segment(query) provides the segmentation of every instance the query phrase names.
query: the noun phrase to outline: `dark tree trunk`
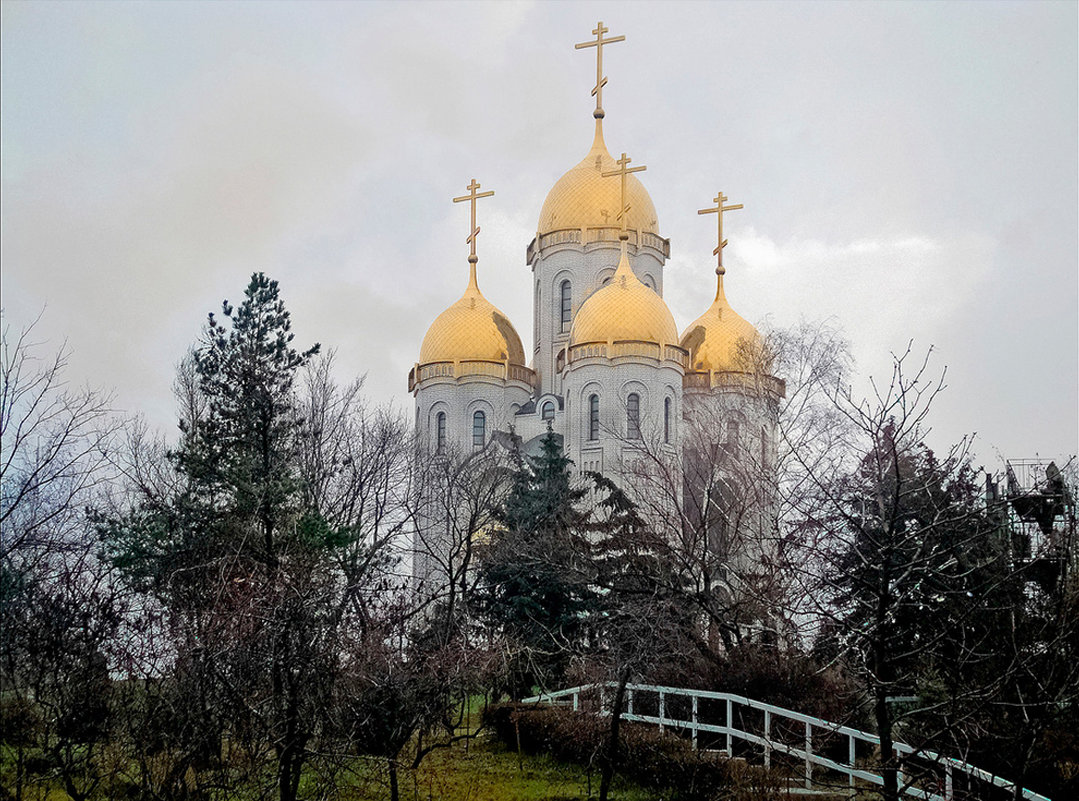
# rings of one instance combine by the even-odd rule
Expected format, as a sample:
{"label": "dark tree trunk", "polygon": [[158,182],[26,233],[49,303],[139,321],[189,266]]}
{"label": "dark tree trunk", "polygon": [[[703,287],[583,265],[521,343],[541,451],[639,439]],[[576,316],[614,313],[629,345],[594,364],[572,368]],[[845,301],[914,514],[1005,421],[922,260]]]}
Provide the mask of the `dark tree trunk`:
{"label": "dark tree trunk", "polygon": [[388,767],[390,790],[390,801],[399,801],[399,792],[396,759],[391,757],[388,761]]}
{"label": "dark tree trunk", "polygon": [[280,801],[293,801],[289,794],[292,784],[291,768],[292,768],[290,756],[289,756],[287,747],[284,754],[279,755],[278,785]]}
{"label": "dark tree trunk", "polygon": [[873,649],[874,697],[874,712],[880,743],[882,777],[883,781],[882,794],[884,801],[899,801],[898,768],[892,733],[893,723],[888,697],[892,687],[893,666],[890,661],[889,646],[890,628],[888,624],[888,611],[891,589],[888,579],[883,573],[879,580]]}
{"label": "dark tree trunk", "polygon": [[627,667],[620,674],[613,705],[609,738],[605,747],[602,762],[599,801],[607,801],[611,783],[618,758],[619,738],[622,707],[626,689],[630,676],[630,672]]}
{"label": "dark tree trunk", "polygon": [[880,741],[882,779],[883,777],[882,797],[887,801],[898,801],[899,796],[898,787],[898,768],[892,734],[892,722],[887,697],[887,687],[879,683],[876,689],[875,708],[875,715]]}

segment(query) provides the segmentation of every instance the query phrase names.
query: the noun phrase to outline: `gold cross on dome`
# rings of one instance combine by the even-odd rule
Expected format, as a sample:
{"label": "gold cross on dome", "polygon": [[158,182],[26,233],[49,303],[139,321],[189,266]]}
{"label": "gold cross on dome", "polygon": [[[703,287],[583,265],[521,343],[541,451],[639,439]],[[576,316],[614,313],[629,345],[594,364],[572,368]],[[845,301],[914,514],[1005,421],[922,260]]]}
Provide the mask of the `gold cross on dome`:
{"label": "gold cross on dome", "polygon": [[602,49],[604,45],[624,41],[626,36],[618,36],[604,39],[603,35],[609,31],[600,20],[592,32],[597,40],[575,44],[575,49],[582,49],[590,47],[596,47],[597,53],[597,71],[596,84],[591,93],[596,99],[596,108],[594,112],[594,117],[601,120],[604,116],[602,105],[602,88],[607,82],[607,78],[603,76],[602,61]]}
{"label": "gold cross on dome", "polygon": [[737,210],[743,208],[743,204],[735,204],[724,207],[723,202],[730,199],[720,191],[714,199],[716,207],[698,210],[699,215],[711,213],[717,213],[718,221],[718,233],[717,238],[718,244],[712,253],[718,256],[716,273],[722,276],[725,272],[722,261],[722,252],[728,243],[723,237],[723,213],[729,211]]}
{"label": "gold cross on dome", "polygon": [[466,201],[470,201],[471,221],[470,235],[466,238],[466,243],[470,244],[470,251],[469,262],[474,263],[479,260],[476,254],[476,239],[481,229],[476,225],[476,199],[493,196],[494,192],[490,191],[479,193],[477,191],[481,185],[473,178],[470,184],[465,188],[470,191],[468,195],[453,198],[454,203]]}
{"label": "gold cross on dome", "polygon": [[627,231],[627,219],[630,206],[626,201],[626,181],[629,174],[646,170],[645,166],[641,166],[630,168],[628,166],[632,161],[624,151],[620,159],[615,162],[619,165],[619,169],[601,173],[602,177],[612,177],[617,175],[621,175],[621,209],[617,217],[621,222],[622,232]]}

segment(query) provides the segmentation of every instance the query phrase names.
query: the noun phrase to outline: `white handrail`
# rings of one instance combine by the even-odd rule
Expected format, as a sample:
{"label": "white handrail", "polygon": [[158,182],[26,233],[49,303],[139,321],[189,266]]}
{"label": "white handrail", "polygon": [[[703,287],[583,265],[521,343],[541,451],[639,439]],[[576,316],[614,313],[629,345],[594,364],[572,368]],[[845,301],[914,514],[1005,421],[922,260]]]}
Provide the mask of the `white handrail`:
{"label": "white handrail", "polygon": [[[849,791],[853,794],[855,777],[883,787],[883,776],[856,767],[856,740],[880,747],[877,735],[731,693],[638,684],[626,684],[629,709],[621,716],[625,720],[659,725],[661,730],[667,726],[690,730],[694,749],[700,732],[726,735],[726,754],[732,755],[732,737],[763,747],[766,767],[770,762],[770,753],[775,750],[805,761],[805,784],[808,789],[812,782],[812,766],[817,765],[847,775]],[[909,786],[902,790],[906,795],[926,801],[953,801],[953,772],[958,771],[1000,788],[1014,792],[1014,783],[961,760],[944,756],[932,751],[916,749],[904,743],[894,743],[896,755],[916,756],[944,767],[945,783],[943,795]],[[812,746],[813,727],[848,737],[848,763],[844,764],[815,753]],[[601,694],[601,714],[610,714],[605,708],[604,689],[617,686],[612,682],[584,685],[524,699],[523,703],[557,702],[571,698],[574,711],[580,709],[580,695],[588,691],[598,689]],[[773,739],[770,732],[773,716],[805,724],[805,748],[799,748]],[[764,737],[734,727],[733,708],[735,704],[764,712]],[[698,699],[726,701],[726,725],[701,722],[699,714]],[[658,695],[658,717],[634,713],[634,692],[652,692]],[[670,717],[665,696],[685,696],[691,699],[692,720]],[[1021,797],[1030,801],[1052,801],[1047,797],[1021,787]]]}

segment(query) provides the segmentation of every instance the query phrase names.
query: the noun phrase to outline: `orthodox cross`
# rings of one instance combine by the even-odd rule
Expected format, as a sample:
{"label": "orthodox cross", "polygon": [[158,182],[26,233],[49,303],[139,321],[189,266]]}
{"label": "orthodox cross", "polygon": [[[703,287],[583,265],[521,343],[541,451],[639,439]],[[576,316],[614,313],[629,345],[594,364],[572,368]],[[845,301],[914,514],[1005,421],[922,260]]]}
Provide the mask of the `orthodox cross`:
{"label": "orthodox cross", "polygon": [[717,237],[718,245],[712,253],[718,257],[716,271],[718,275],[723,275],[725,272],[722,261],[722,252],[728,243],[723,237],[723,213],[729,211],[737,210],[743,208],[743,204],[735,204],[724,206],[723,202],[730,199],[720,191],[714,199],[716,207],[698,210],[699,215],[711,213],[717,213],[718,221],[718,235]]}
{"label": "orthodox cross", "polygon": [[597,53],[597,71],[596,84],[591,93],[596,99],[596,108],[594,112],[594,117],[601,120],[604,116],[602,105],[602,88],[607,83],[607,79],[602,73],[602,49],[604,45],[624,41],[626,36],[618,36],[604,39],[603,35],[609,31],[600,20],[593,32],[597,40],[575,44],[575,49],[582,49],[590,47],[596,47]]}
{"label": "orthodox cross", "polygon": [[645,166],[641,166],[630,168],[628,166],[632,160],[623,152],[620,159],[616,162],[619,166],[619,169],[601,173],[602,177],[612,177],[616,175],[621,175],[621,209],[617,217],[621,222],[621,227],[624,234],[627,230],[627,219],[630,206],[626,201],[626,181],[629,174],[646,170]]}
{"label": "orthodox cross", "polygon": [[470,201],[471,213],[471,224],[470,233],[465,242],[471,245],[468,262],[474,264],[479,260],[476,254],[476,239],[481,229],[476,224],[476,199],[493,196],[494,192],[490,191],[479,193],[477,191],[481,185],[473,178],[470,184],[465,188],[470,191],[468,195],[453,198],[454,203],[466,201]]}

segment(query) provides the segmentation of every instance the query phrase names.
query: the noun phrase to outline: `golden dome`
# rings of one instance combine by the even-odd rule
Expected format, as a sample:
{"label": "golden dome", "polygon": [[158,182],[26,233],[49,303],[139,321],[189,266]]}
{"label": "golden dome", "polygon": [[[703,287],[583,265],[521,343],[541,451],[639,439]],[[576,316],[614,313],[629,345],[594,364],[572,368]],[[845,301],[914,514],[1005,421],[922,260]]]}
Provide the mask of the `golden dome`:
{"label": "golden dome", "polygon": [[470,265],[470,280],[465,292],[461,298],[438,316],[429,328],[422,342],[419,360],[419,364],[468,360],[507,361],[515,365],[525,365],[525,357],[520,338],[508,318],[484,297],[477,286],[475,263]]}
{"label": "golden dome", "polygon": [[674,345],[679,335],[673,316],[661,297],[637,278],[629,264],[624,238],[617,270],[609,283],[598,290],[584,302],[574,319],[570,334],[570,346],[587,342],[642,341]]}
{"label": "golden dome", "polygon": [[[618,218],[621,200],[620,179],[613,176],[604,178],[601,173],[618,169],[618,164],[607,151],[602,132],[602,121],[597,119],[593,145],[587,156],[577,165],[564,174],[549,192],[540,214],[538,229],[540,235],[556,230],[605,227],[622,227]],[[633,175],[628,175],[626,183],[626,200],[630,207],[626,227],[658,234],[657,215],[652,201],[642,183]]]}
{"label": "golden dome", "polygon": [[681,346],[689,352],[689,370],[698,372],[713,371],[747,371],[748,367],[741,355],[739,343],[743,341],[757,347],[761,342],[758,330],[731,308],[725,297],[722,275],[718,275],[717,292],[714,302],[704,314],[688,326],[680,341]]}

